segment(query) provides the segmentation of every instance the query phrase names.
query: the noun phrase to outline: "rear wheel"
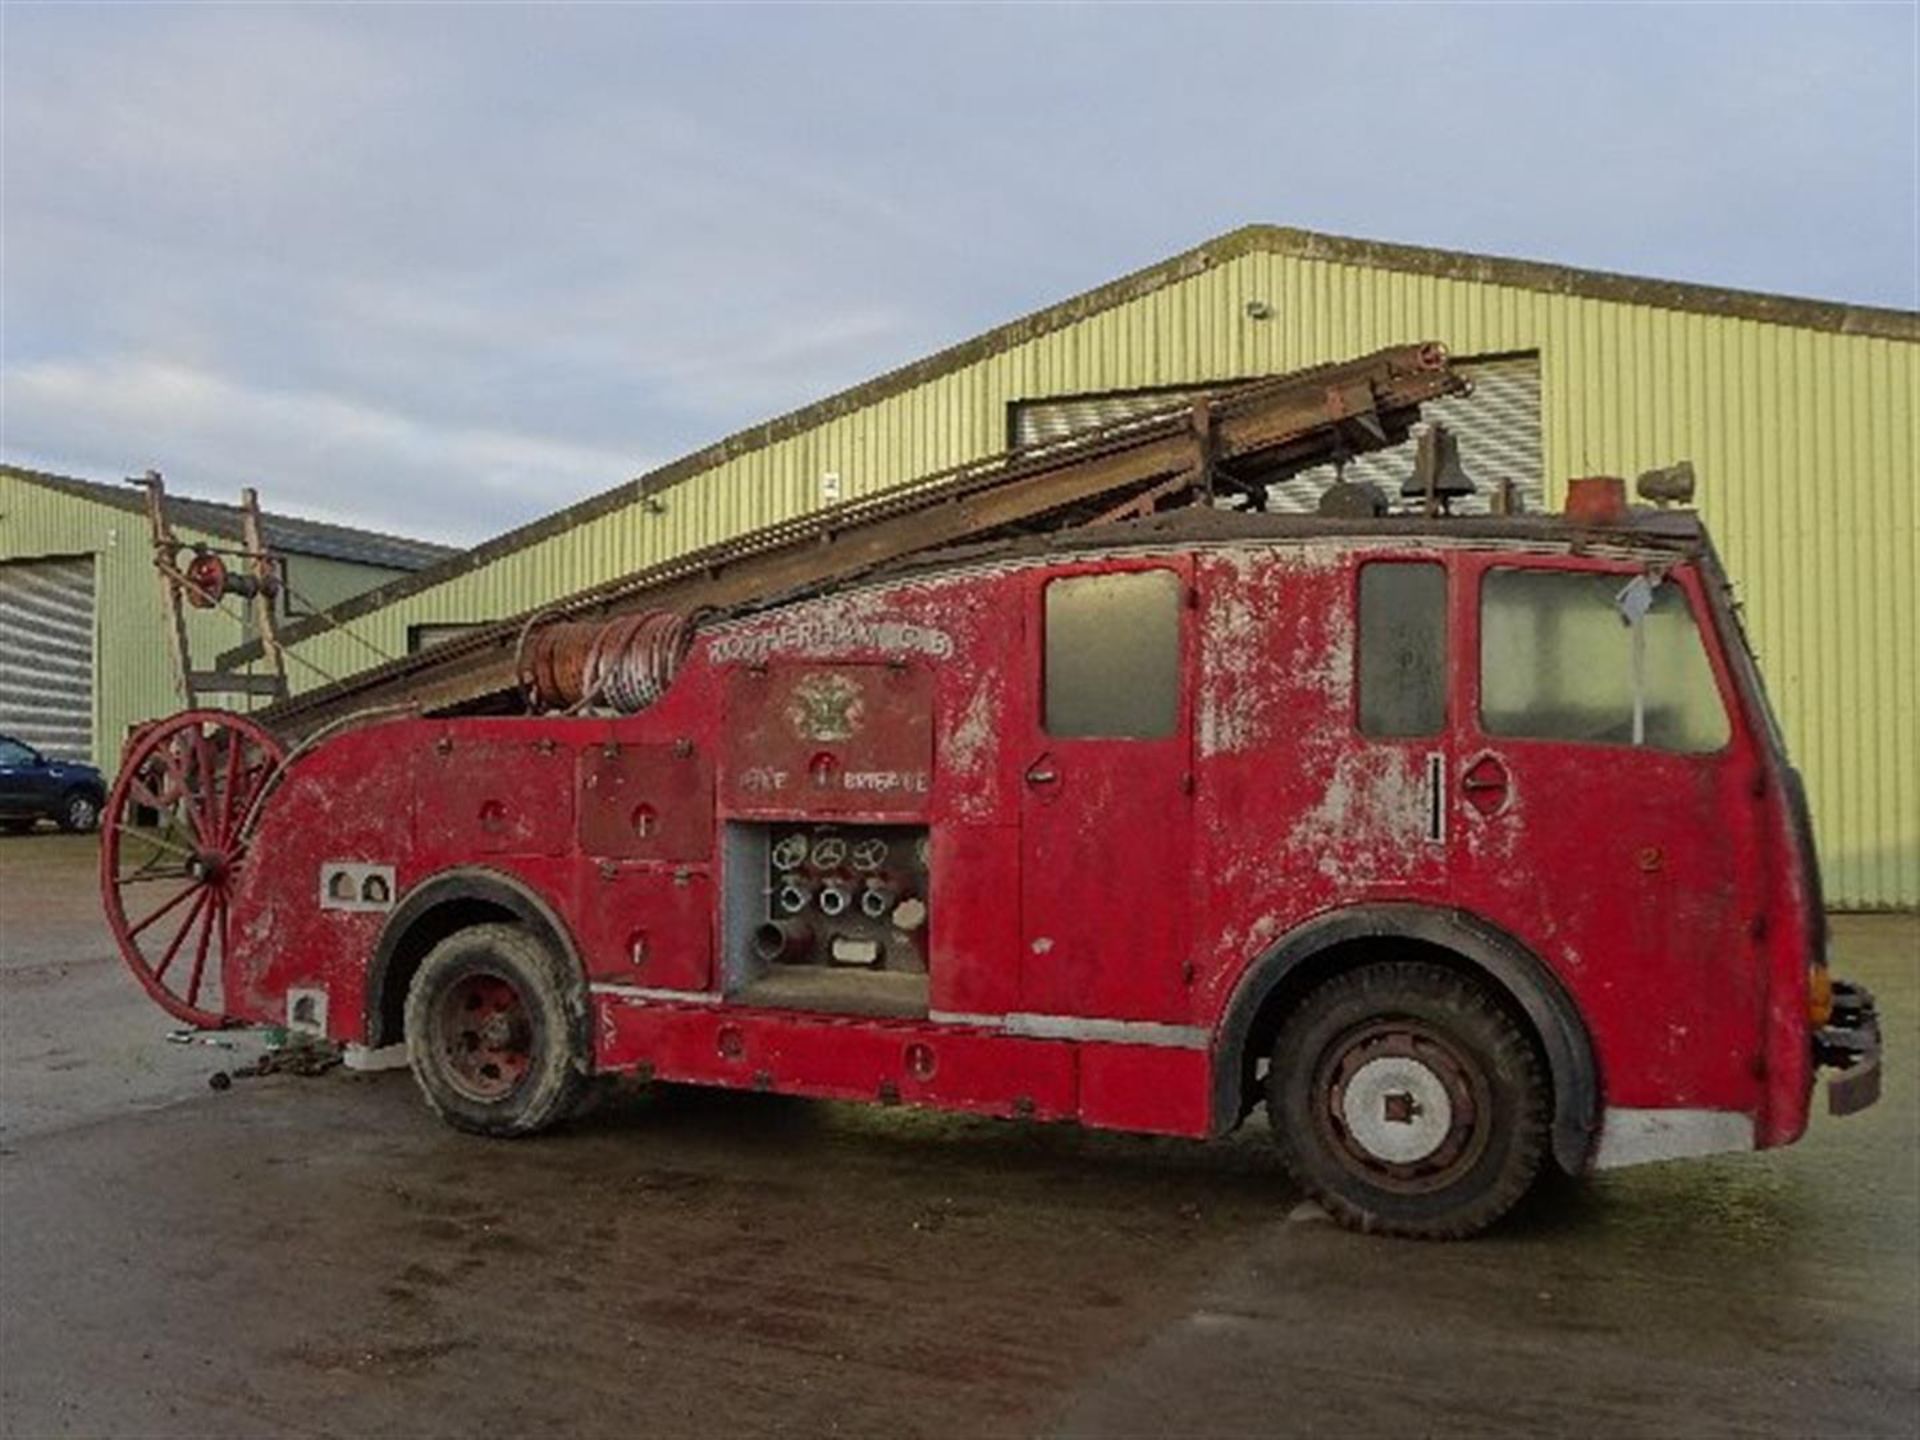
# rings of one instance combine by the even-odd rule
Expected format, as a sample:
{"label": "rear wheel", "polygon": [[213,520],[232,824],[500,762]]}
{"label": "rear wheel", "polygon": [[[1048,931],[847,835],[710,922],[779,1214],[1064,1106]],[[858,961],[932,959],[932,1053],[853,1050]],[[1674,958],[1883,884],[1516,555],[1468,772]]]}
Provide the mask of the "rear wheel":
{"label": "rear wheel", "polygon": [[1417,962],[1369,965],[1335,977],[1307,995],[1280,1026],[1268,1076],[1268,1109],[1284,1159],[1295,1179],[1340,1222],[1357,1230],[1423,1238],[1461,1238],[1482,1230],[1503,1216],[1531,1187],[1546,1156],[1551,1098],[1545,1070],[1529,1033],[1481,984],[1442,967]]}
{"label": "rear wheel", "polygon": [[561,1122],[575,1108],[585,1087],[590,1060],[584,1045],[585,994],[574,968],[530,932],[513,924],[471,926],[442,940],[423,960],[407,994],[405,1024],[409,1057],[417,1081],[430,1106],[451,1125],[473,1133],[505,1137],[531,1134]]}

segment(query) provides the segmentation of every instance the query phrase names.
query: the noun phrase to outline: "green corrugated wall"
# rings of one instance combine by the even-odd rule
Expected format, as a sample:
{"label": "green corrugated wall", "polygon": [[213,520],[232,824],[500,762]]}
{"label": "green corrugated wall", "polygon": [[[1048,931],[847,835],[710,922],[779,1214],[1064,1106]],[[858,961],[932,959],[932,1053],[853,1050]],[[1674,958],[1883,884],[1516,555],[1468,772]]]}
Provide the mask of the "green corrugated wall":
{"label": "green corrugated wall", "polygon": [[[39,486],[0,471],[0,561],[90,554],[94,557],[95,615],[93,761],[111,774],[129,726],[181,709],[150,553],[147,524],[139,515]],[[209,612],[193,611],[188,625],[202,665],[209,665],[216,650],[232,644],[240,629],[231,621]],[[181,528],[175,532],[183,542],[231,545],[230,541]],[[226,703],[245,705],[238,695]]]}
{"label": "green corrugated wall", "polygon": [[[1461,355],[1538,350],[1542,365],[1545,450],[1550,494],[1571,474],[1625,473],[1690,457],[1701,475],[1701,503],[1742,592],[1772,690],[1811,790],[1832,899],[1849,907],[1920,906],[1920,650],[1914,486],[1920,389],[1915,343],[1256,250],[1226,260],[706,471],[664,492],[665,513],[616,510],[352,622],[385,650],[404,649],[406,624],[494,619],[816,505],[822,472],[837,471],[851,496],[995,452],[1004,445],[1006,406],[1016,399],[1274,373],[1417,339],[1440,339]],[[336,674],[363,666],[367,652],[332,634],[302,643],[299,652]],[[1271,319],[1249,319],[1245,305],[1258,298],[1272,308]]]}
{"label": "green corrugated wall", "polygon": [[[111,776],[130,726],[175,712],[181,708],[167,636],[167,625],[151,560],[146,517],[37,484],[0,469],[0,561],[93,555],[95,594],[93,760]],[[326,604],[391,578],[399,572],[298,555],[289,562],[296,584],[317,603]],[[188,609],[187,617],[196,668],[212,669],[215,655],[240,643],[243,632],[229,613]],[[232,548],[234,540],[176,526],[175,535],[182,543]],[[248,710],[265,705],[265,699],[231,694],[208,702]],[[378,658],[362,648],[360,665]]]}

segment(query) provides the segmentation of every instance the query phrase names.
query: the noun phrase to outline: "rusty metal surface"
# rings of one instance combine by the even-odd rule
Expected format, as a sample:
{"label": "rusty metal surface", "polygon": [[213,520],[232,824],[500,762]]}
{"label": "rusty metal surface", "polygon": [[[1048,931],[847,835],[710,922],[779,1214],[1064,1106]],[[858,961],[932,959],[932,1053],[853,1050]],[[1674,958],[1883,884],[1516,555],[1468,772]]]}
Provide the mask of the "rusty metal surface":
{"label": "rusty metal surface", "polygon": [[[1186,472],[1203,482],[1209,467],[1199,464],[1191,407],[1181,407],[1034,451],[1001,456],[710,547],[547,607],[561,619],[601,619],[642,609],[724,608],[762,602],[847,578],[915,551],[1035,527],[1061,528],[1102,516],[1137,493]],[[1399,346],[1344,364],[1319,367],[1221,393],[1209,399],[1212,473],[1254,487],[1342,453],[1356,453],[1404,438],[1423,402],[1464,388],[1439,346]],[[268,708],[263,717],[282,733],[299,735],[364,707],[407,700],[428,711],[466,705],[511,709],[524,616],[412,656],[407,656]]]}

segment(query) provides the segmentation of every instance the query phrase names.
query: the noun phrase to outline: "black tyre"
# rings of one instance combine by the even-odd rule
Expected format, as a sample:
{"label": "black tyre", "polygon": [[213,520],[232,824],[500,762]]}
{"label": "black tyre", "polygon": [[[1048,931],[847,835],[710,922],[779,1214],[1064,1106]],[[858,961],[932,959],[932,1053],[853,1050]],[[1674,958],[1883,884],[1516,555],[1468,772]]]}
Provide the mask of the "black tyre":
{"label": "black tyre", "polygon": [[62,830],[71,833],[84,833],[93,831],[99,824],[101,806],[98,797],[82,791],[75,791],[63,797],[58,817],[58,824]]}
{"label": "black tyre", "polygon": [[441,941],[425,958],[410,985],[405,1008],[406,1039],[413,1073],[430,1106],[450,1124],[467,1132],[500,1137],[528,1136],[560,1122],[572,1112],[586,1087],[590,1068],[585,986],[574,967],[523,927],[491,923],[462,930]]}
{"label": "black tyre", "polygon": [[34,829],[37,822],[33,818],[19,817],[0,819],[0,833],[13,834],[17,835],[29,833]]}
{"label": "black tyre", "polygon": [[1370,965],[1336,976],[1308,994],[1285,1019],[1276,1038],[1268,1080],[1268,1112],[1285,1162],[1295,1179],[1343,1225],[1366,1232],[1435,1239],[1464,1238],[1493,1224],[1526,1194],[1540,1172],[1548,1147],[1551,1098],[1545,1067],[1530,1033],[1480,983],[1440,966],[1409,962]]}

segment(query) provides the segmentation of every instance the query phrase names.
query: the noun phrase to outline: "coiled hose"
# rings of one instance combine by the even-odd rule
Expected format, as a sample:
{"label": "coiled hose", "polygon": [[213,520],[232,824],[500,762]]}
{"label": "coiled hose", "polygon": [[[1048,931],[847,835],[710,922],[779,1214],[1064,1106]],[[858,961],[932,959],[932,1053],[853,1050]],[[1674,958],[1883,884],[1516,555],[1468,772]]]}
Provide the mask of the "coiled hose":
{"label": "coiled hose", "polygon": [[644,611],[603,622],[544,621],[543,614],[532,617],[522,632],[516,654],[516,668],[531,707],[537,712],[557,710],[573,713],[599,707],[630,715],[656,702],[672,683],[691,646],[696,629],[695,618],[664,611]]}

